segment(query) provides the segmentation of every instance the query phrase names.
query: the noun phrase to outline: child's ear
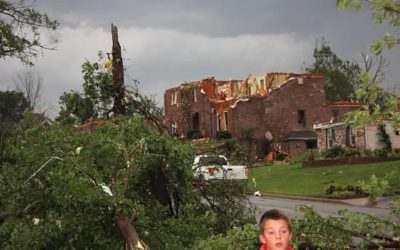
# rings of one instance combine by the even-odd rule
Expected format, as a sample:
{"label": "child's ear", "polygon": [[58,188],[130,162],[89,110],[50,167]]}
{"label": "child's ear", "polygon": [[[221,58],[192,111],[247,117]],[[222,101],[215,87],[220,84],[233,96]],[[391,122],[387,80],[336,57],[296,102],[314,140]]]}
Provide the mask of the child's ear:
{"label": "child's ear", "polygon": [[263,234],[259,234],[259,239],[264,245],[266,242]]}

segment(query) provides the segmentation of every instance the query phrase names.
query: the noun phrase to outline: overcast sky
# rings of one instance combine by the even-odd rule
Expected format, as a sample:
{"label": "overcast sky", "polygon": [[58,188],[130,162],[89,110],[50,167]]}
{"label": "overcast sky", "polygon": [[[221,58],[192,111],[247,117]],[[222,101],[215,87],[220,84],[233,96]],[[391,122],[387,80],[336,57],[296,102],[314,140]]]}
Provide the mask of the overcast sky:
{"label": "overcast sky", "polygon": [[[347,60],[360,59],[360,51],[368,51],[368,46],[386,32],[392,32],[387,26],[373,24],[369,12],[357,12],[352,10],[340,12],[335,6],[335,0],[229,0],[149,0],[145,1],[129,0],[37,0],[35,8],[58,20],[60,24],[56,32],[49,34],[45,32],[42,36],[58,40],[55,51],[44,51],[43,55],[37,58],[33,70],[39,72],[43,79],[46,103],[53,107],[53,116],[57,113],[59,96],[71,90],[81,91],[82,80],[81,65],[87,59],[92,62],[97,61],[97,51],[111,51],[111,22],[118,27],[120,44],[123,48],[124,65],[127,69],[127,75],[140,81],[140,88],[145,94],[154,96],[159,105],[163,105],[163,94],[165,89],[176,86],[181,82],[201,79],[214,76],[218,79],[242,79],[249,75],[267,72],[301,72],[305,65],[313,62],[312,53],[317,40],[323,37],[328,41],[332,49],[340,57]],[[0,61],[0,90],[10,90],[14,89],[16,75],[27,70],[20,62],[14,59],[7,58]],[[390,87],[400,82],[400,64],[399,47],[384,53],[390,64],[387,70],[385,84]]]}

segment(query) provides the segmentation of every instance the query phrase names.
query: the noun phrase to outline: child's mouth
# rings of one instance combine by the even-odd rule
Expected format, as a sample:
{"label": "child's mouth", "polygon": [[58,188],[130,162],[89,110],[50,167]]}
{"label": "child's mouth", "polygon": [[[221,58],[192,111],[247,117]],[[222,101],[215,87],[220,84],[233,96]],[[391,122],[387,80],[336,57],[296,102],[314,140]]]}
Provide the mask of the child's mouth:
{"label": "child's mouth", "polygon": [[278,248],[280,248],[284,245],[281,243],[277,243],[274,245]]}

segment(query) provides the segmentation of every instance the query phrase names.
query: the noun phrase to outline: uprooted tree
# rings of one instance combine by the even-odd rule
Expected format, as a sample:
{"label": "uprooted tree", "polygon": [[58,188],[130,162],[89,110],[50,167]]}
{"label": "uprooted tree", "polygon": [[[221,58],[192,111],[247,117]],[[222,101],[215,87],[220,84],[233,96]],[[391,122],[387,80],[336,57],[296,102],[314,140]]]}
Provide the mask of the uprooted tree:
{"label": "uprooted tree", "polygon": [[[83,94],[77,92],[65,93],[61,98],[62,106],[58,125],[45,127],[26,118],[22,121],[14,137],[8,139],[5,160],[0,168],[0,249],[84,249],[119,249],[124,241],[125,248],[188,249],[199,240],[254,221],[254,216],[243,192],[243,186],[229,183],[221,183],[223,188],[215,183],[199,183],[193,186],[192,162],[193,158],[191,147],[172,137],[166,132],[159,118],[161,111],[152,100],[140,94],[136,85],[132,87],[122,85],[122,94],[117,96],[112,74],[115,64],[108,61],[97,63],[85,62],[82,67],[84,77]],[[98,126],[94,132],[87,134],[79,132],[72,126],[94,118],[110,119],[116,122],[107,122]],[[126,109],[126,116],[116,104],[116,97]],[[104,54],[100,53],[100,60],[105,59]]]}
{"label": "uprooted tree", "polygon": [[[107,123],[98,126],[94,133],[87,134],[81,133],[72,128],[57,125],[47,128],[37,125],[21,130],[9,143],[6,154],[8,159],[0,168],[0,212],[5,221],[0,224],[0,248],[5,249],[69,249],[73,248],[108,249],[120,248],[123,240],[127,246],[135,246],[138,242],[145,243],[152,249],[189,249],[196,241],[210,237],[214,234],[223,233],[232,227],[254,222],[254,214],[248,212],[246,203],[242,202],[245,197],[227,183],[224,189],[213,183],[194,188],[192,184],[192,151],[189,145],[184,144],[167,134],[162,134],[148,127],[141,117],[120,120],[117,124]],[[210,203],[203,201],[207,198]]]}

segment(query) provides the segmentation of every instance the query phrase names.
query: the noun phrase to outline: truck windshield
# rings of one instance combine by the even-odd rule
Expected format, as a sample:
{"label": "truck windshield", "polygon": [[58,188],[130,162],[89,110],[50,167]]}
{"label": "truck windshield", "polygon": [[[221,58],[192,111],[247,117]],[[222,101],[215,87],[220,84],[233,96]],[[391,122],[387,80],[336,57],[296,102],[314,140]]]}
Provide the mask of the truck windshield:
{"label": "truck windshield", "polygon": [[214,156],[209,156],[205,157],[201,157],[199,160],[199,165],[228,165],[226,160],[222,157]]}

